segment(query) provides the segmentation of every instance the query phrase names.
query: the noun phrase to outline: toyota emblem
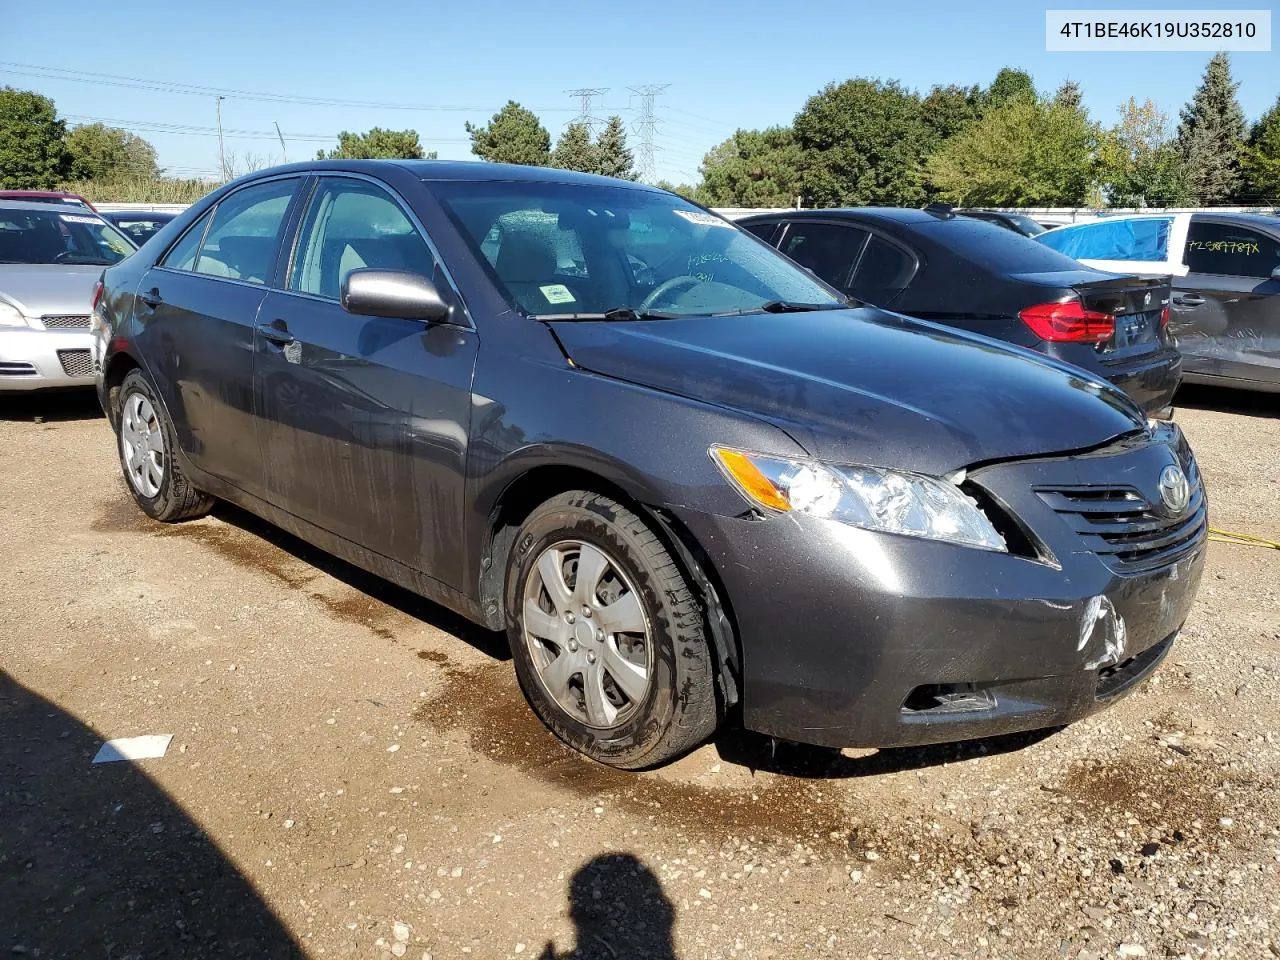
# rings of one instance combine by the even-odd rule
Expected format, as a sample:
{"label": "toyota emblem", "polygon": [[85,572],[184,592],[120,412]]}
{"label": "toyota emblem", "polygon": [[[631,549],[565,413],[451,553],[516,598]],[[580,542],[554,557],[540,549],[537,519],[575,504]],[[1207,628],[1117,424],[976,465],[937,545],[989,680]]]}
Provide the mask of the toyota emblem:
{"label": "toyota emblem", "polygon": [[1175,516],[1183,512],[1186,508],[1190,499],[1190,488],[1185,474],[1179,465],[1174,464],[1165,467],[1159,478],[1158,486],[1162,502],[1168,511]]}

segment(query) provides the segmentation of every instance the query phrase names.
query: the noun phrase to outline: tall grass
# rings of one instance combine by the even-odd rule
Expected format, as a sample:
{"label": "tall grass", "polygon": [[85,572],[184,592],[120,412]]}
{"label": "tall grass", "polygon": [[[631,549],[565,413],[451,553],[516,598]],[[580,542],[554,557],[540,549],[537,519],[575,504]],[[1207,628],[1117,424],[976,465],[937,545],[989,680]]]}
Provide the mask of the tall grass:
{"label": "tall grass", "polygon": [[215,182],[190,179],[162,178],[140,178],[136,177],[107,181],[84,180],[67,182],[60,185],[60,189],[79,194],[94,203],[154,203],[191,204],[220,185]]}

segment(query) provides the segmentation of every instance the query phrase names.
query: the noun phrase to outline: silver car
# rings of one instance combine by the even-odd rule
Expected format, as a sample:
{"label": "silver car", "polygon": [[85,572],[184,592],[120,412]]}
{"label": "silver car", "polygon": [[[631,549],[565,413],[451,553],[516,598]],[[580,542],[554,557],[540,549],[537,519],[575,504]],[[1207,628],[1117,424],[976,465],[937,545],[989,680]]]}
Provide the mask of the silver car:
{"label": "silver car", "polygon": [[0,200],[0,392],[94,385],[94,377],[90,320],[95,285],[104,267],[119,262],[137,249],[131,239],[91,211],[30,202]]}

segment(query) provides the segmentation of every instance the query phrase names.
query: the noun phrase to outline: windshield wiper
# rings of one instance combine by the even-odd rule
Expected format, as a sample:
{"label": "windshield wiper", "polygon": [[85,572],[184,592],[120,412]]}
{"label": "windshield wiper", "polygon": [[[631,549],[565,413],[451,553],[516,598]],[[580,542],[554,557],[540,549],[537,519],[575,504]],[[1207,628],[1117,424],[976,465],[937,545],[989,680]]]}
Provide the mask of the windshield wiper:
{"label": "windshield wiper", "polygon": [[844,302],[818,303],[811,303],[780,300],[773,300],[753,307],[712,314],[712,316],[733,316],[763,313],[777,314],[842,309],[848,308],[849,304]]}
{"label": "windshield wiper", "polygon": [[537,314],[534,319],[545,321],[638,321],[672,319],[680,318],[681,314],[659,311],[638,311],[630,307],[616,307],[602,312],[586,312],[555,314]]}

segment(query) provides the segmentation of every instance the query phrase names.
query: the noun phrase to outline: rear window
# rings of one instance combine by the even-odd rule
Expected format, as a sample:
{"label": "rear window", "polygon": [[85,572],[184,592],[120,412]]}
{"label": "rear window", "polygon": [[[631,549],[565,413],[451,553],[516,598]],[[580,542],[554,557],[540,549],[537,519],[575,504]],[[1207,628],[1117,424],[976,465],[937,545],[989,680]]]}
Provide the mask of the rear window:
{"label": "rear window", "polygon": [[1059,228],[1039,236],[1035,240],[1076,259],[1124,261],[1166,261],[1172,220],[1168,218],[1148,218],[1144,219],[1106,220],[1095,223]]}
{"label": "rear window", "polygon": [[1043,245],[1043,240],[1035,240],[1008,229],[985,221],[963,217],[923,223],[918,226],[921,233],[959,257],[992,272],[1010,274],[1074,271],[1081,269],[1080,265],[1068,257]]}

